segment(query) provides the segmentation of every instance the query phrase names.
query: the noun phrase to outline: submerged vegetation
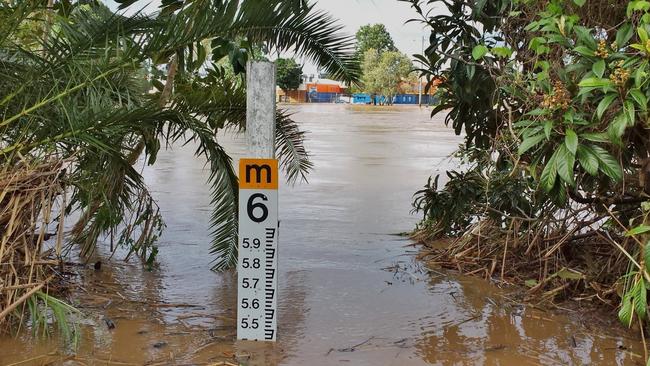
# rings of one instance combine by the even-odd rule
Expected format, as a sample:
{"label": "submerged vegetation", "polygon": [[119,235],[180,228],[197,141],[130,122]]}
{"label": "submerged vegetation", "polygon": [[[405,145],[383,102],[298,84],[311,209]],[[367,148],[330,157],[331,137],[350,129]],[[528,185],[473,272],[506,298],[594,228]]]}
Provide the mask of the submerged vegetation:
{"label": "submerged vegetation", "polygon": [[[175,143],[196,145],[196,157],[207,160],[212,197],[212,249],[218,270],[232,267],[237,255],[237,180],[229,156],[217,140],[217,132],[224,129],[244,130],[246,113],[245,70],[247,61],[271,52],[292,51],[307,57],[341,80],[356,81],[359,69],[350,37],[339,34],[339,26],[326,13],[316,12],[306,1],[255,0],[233,1],[192,0],[163,2],[159,13],[148,14],[132,9],[134,1],[118,2],[132,13],[115,13],[98,1],[11,1],[0,1],[0,244],[0,330],[4,330],[24,318],[25,310],[32,310],[33,326],[45,324],[35,310],[49,308],[58,321],[69,309],[47,294],[58,276],[66,244],[77,244],[86,257],[102,242],[112,251],[122,247],[151,266],[157,252],[156,241],[164,229],[163,219],[136,165],[155,165],[158,151]],[[303,144],[303,133],[286,111],[277,111],[277,154],[290,183],[304,178],[312,166]]]}
{"label": "submerged vegetation", "polygon": [[[62,263],[55,258],[61,258],[63,247],[63,225],[65,218],[61,213],[55,218],[52,206],[63,193],[65,189],[59,179],[64,169],[64,163],[59,161],[47,162],[31,165],[25,161],[19,161],[13,166],[3,166],[0,171],[0,225],[3,229],[0,245],[0,285],[0,323],[6,331],[7,319],[15,318],[21,321],[25,309],[29,310],[32,329],[46,331],[48,308],[56,309],[52,314],[60,329],[67,335],[72,335],[67,324],[66,317],[72,309],[51,296],[45,298],[43,291],[48,290],[55,292],[57,280],[56,273]],[[63,223],[56,228],[56,233],[48,233],[48,223],[56,220]],[[53,245],[46,247],[45,242],[52,235]]]}
{"label": "submerged vegetation", "polygon": [[[443,249],[432,249],[431,261],[471,273],[527,285],[531,296],[552,301],[571,299],[601,302],[619,309],[618,316],[625,325],[644,324],[647,318],[647,290],[650,286],[650,154],[648,99],[650,95],[650,1],[572,0],[531,1],[521,0],[475,1],[408,0],[431,30],[430,45],[418,59],[422,66],[420,72],[431,80],[438,77],[441,103],[432,113],[448,113],[446,120],[467,142],[457,153],[463,168],[432,179],[415,199],[415,209],[424,213],[418,236],[427,241],[449,237],[450,245]],[[449,12],[443,15],[427,13],[432,6],[444,6]]]}

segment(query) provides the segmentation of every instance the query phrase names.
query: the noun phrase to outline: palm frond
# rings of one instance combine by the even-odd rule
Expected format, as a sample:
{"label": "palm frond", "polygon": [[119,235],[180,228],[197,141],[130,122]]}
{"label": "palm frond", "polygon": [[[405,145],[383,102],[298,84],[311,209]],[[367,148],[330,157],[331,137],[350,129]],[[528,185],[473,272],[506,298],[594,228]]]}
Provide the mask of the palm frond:
{"label": "palm frond", "polygon": [[216,271],[224,270],[232,267],[236,264],[238,252],[238,180],[232,166],[232,160],[223,149],[220,147],[209,152],[211,171],[210,180],[212,193],[211,202],[213,207],[213,211],[210,222],[212,233],[212,244],[210,253],[216,256],[214,267],[212,269]]}
{"label": "palm frond", "polygon": [[[199,75],[197,65],[205,58],[206,42],[217,38],[252,47],[263,44],[276,50],[291,50],[316,62],[337,78],[353,82],[358,80],[359,69],[355,59],[352,38],[340,34],[341,27],[327,14],[317,11],[304,0],[220,0],[194,0],[178,3],[159,14],[126,16],[113,13],[100,3],[77,8],[66,14],[52,14],[53,25],[46,37],[38,38],[39,48],[26,47],[9,35],[0,42],[0,158],[7,163],[17,156],[54,156],[75,161],[68,173],[71,196],[68,209],[82,211],[82,218],[72,236],[90,251],[100,235],[124,225],[133,212],[141,212],[137,203],[141,197],[151,200],[140,173],[132,166],[142,151],[152,165],[161,144],[198,142],[197,156],[206,157],[209,164],[213,211],[211,218],[212,241],[211,252],[218,256],[214,269],[225,269],[234,264],[237,258],[238,182],[229,156],[216,140],[216,133],[223,128],[245,129],[246,107],[245,86],[240,76],[235,76],[214,64],[205,75]],[[289,181],[305,180],[312,166],[304,146],[304,134],[286,111],[278,111],[276,123],[277,155]],[[158,95],[148,93],[151,86],[144,70],[147,65],[168,61],[175,54],[180,63],[192,64],[173,84],[176,91],[168,104],[162,106],[157,103]],[[20,26],[38,7],[10,8],[0,6],[0,18],[13,17]],[[41,6],[38,1],[22,3]],[[154,209],[148,215],[158,215]]]}
{"label": "palm frond", "polygon": [[287,8],[282,8],[278,11],[274,11],[262,2],[252,1],[246,1],[242,3],[238,18],[229,29],[228,33],[232,36],[243,36],[253,42],[266,42],[269,47],[279,51],[286,51],[293,50],[297,56],[303,56],[313,61],[322,67],[335,79],[358,84],[360,75],[360,66],[357,58],[354,53],[355,42],[353,37],[341,33],[342,28],[333,17],[322,11],[314,11],[313,5],[309,5],[306,10],[296,13]]}
{"label": "palm frond", "polygon": [[355,44],[354,37],[342,33],[342,26],[326,12],[315,11],[313,6],[302,0],[283,1],[279,0],[244,0],[240,1],[232,0],[220,1],[197,0],[180,4],[180,10],[175,13],[167,14],[156,19],[157,25],[145,50],[148,55],[171,55],[180,49],[184,49],[200,40],[219,38],[232,40],[245,38],[250,44],[265,44],[271,49],[278,51],[292,51],[313,61],[322,67],[335,78],[348,82],[357,83],[360,77],[360,67],[358,59],[355,55]]}
{"label": "palm frond", "polygon": [[[216,133],[222,128],[233,128],[239,131],[244,131],[246,127],[246,92],[242,84],[227,76],[225,70],[214,64],[208,71],[206,76],[194,79],[186,83],[178,83],[177,88],[177,94],[174,100],[174,109],[197,116],[201,116]],[[304,134],[288,112],[279,109],[276,116],[276,154],[289,182],[294,183],[299,180],[306,181],[306,176],[313,167],[304,145]]]}
{"label": "palm frond", "polygon": [[21,30],[21,24],[25,24],[35,11],[44,9],[43,7],[38,5],[35,1],[22,1],[12,4],[13,3],[0,2],[0,45],[6,44],[10,40],[19,41],[15,38],[21,36],[18,34]]}
{"label": "palm frond", "polygon": [[214,131],[207,125],[197,118],[190,117],[185,113],[179,113],[174,121],[168,125],[166,129],[161,130],[161,135],[169,144],[180,141],[187,143],[194,142],[198,144],[195,156],[206,158],[210,171],[208,182],[211,187],[211,203],[213,210],[210,220],[211,238],[212,243],[210,253],[215,255],[215,263],[212,270],[218,271],[227,269],[233,266],[237,261],[238,239],[238,179],[232,165],[232,160],[223,148],[217,143]]}
{"label": "palm frond", "polygon": [[[214,64],[205,77],[197,78],[184,83],[177,83],[178,92],[173,101],[173,109],[206,121],[211,131],[211,136],[216,136],[219,130],[225,128],[233,128],[239,131],[246,130],[246,96],[244,86],[225,75],[225,71]],[[214,209],[211,220],[212,231],[213,235],[211,253],[217,257],[213,270],[221,270],[229,268],[236,263],[237,255],[237,180],[232,169],[230,159],[222,148],[216,145],[209,148],[212,143],[208,137],[199,137],[202,148],[198,154],[207,156],[211,169],[212,200]],[[304,134],[288,112],[278,111],[276,118],[276,153],[289,182],[293,183],[300,179],[306,181],[306,177],[313,166],[304,146]],[[196,131],[198,127],[185,126],[191,131]]]}
{"label": "palm frond", "polygon": [[172,108],[194,116],[201,116],[216,133],[221,129],[233,128],[240,131],[245,130],[246,114],[246,90],[240,78],[229,75],[227,70],[220,65],[212,64],[205,76],[192,78],[176,84],[176,93],[172,103]]}
{"label": "palm frond", "polygon": [[283,110],[278,110],[276,114],[276,155],[284,171],[288,181],[291,184],[295,183],[299,178],[303,181],[307,182],[307,175],[313,168],[313,164],[310,159],[304,144],[305,136],[305,132],[301,130],[296,122],[291,118],[291,114]]}

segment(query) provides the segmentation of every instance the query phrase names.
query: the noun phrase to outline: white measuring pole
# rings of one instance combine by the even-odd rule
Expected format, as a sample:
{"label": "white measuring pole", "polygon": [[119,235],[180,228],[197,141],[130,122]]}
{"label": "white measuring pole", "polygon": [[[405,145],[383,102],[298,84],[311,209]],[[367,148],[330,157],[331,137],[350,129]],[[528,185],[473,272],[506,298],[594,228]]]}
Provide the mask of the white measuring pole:
{"label": "white measuring pole", "polygon": [[277,336],[278,258],[278,162],[275,157],[276,76],[274,63],[263,61],[252,61],[247,64],[247,138],[249,158],[240,160],[239,169],[240,189],[239,194],[239,233],[237,338],[242,340],[275,341]]}

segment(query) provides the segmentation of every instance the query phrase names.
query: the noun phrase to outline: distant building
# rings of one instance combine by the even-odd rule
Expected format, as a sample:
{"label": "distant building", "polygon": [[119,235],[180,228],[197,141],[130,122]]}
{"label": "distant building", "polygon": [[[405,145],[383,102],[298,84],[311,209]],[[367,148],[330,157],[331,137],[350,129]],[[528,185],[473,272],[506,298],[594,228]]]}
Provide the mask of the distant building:
{"label": "distant building", "polygon": [[[278,102],[291,103],[343,103],[366,104],[386,104],[388,101],[386,96],[378,95],[373,99],[371,95],[367,93],[357,93],[350,96],[348,85],[338,81],[330,79],[320,78],[314,75],[302,75],[302,82],[297,90],[284,91],[277,87]],[[417,82],[412,83],[404,82],[399,85],[399,93],[392,98],[391,104],[408,104],[415,105],[419,104],[428,105],[437,103],[435,96],[437,90],[437,86],[441,82],[434,81],[433,85],[426,94],[426,82],[419,83]],[[421,100],[419,95],[420,89],[422,93]]]}
{"label": "distant building", "polygon": [[285,91],[277,87],[276,89],[276,93],[278,97],[278,102],[293,103],[305,103],[307,98],[307,94],[305,90],[293,90]]}
{"label": "distant building", "polygon": [[347,86],[340,82],[329,79],[313,79],[312,82],[308,82],[304,85],[307,91],[307,102],[316,103],[336,103],[341,95],[347,94]]}
{"label": "distant building", "polygon": [[297,90],[283,91],[278,88],[277,92],[279,97],[279,101],[291,103],[337,103],[347,99],[344,97],[349,96],[347,84],[334,80],[319,78],[313,75],[303,75],[301,84]]}

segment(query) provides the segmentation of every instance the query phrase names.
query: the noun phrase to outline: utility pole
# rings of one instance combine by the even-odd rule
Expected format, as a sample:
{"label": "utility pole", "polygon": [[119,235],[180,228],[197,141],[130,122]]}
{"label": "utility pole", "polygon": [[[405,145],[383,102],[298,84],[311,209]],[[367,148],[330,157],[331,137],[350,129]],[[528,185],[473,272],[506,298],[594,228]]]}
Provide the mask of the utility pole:
{"label": "utility pole", "polygon": [[277,333],[278,261],[278,186],[279,178],[278,162],[275,157],[276,83],[276,68],[274,63],[263,61],[250,61],[247,65],[247,113],[246,117],[247,139],[249,157],[239,161],[239,204],[238,275],[237,338],[241,340],[260,341],[276,341]]}

